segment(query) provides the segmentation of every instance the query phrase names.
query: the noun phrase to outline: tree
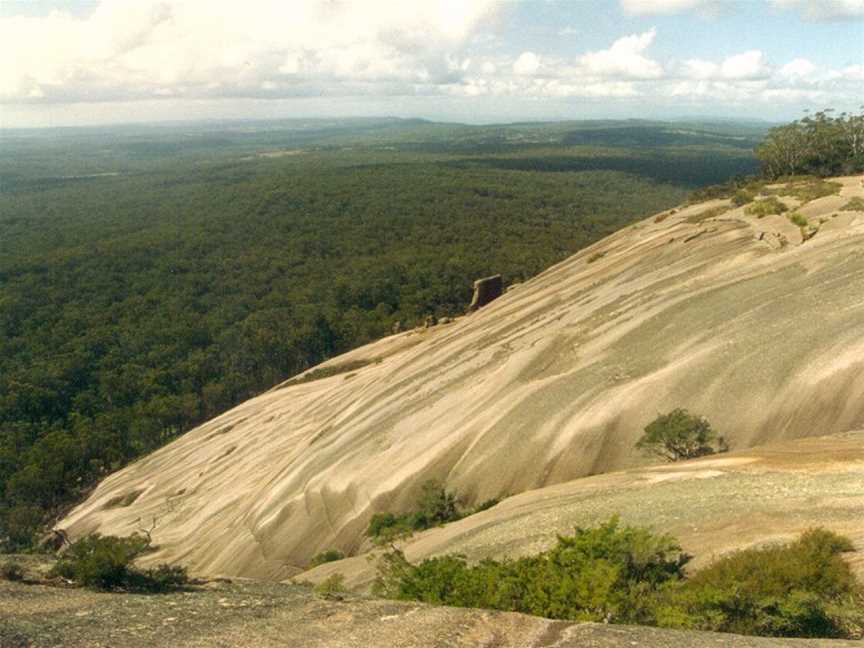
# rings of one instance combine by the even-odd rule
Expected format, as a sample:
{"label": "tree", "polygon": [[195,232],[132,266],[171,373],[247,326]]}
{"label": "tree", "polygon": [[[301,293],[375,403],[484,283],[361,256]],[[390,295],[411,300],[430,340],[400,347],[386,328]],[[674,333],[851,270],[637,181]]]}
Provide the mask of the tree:
{"label": "tree", "polygon": [[456,494],[447,491],[442,484],[435,480],[428,480],[421,485],[421,493],[417,500],[417,511],[415,515],[414,525],[415,529],[423,529],[456,520],[463,516],[459,512],[458,498]]}
{"label": "tree", "polygon": [[762,166],[763,175],[770,179],[801,174],[812,174],[826,176],[860,172],[864,167],[864,114],[843,113],[836,117],[832,116],[832,110],[827,109],[788,124],[771,129],[765,139],[754,151]]}
{"label": "tree", "polygon": [[636,444],[637,448],[649,454],[659,456],[670,461],[677,461],[727,451],[728,447],[724,439],[715,432],[708,421],[703,417],[690,414],[686,409],[677,408],[668,413],[660,415],[645,428],[643,435]]}

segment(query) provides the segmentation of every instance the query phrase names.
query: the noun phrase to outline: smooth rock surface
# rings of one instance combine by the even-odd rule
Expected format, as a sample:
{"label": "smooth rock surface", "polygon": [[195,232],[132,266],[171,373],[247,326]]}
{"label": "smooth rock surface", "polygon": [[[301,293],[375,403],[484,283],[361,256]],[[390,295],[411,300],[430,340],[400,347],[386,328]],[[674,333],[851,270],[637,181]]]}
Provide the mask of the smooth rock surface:
{"label": "smooth rock surface", "polygon": [[[605,472],[648,464],[632,447],[643,427],[660,413],[680,406],[706,416],[735,450],[771,441],[837,433],[864,428],[864,213],[838,211],[851,196],[864,196],[861,176],[842,179],[842,194],[816,200],[799,209],[810,219],[826,218],[817,235],[803,243],[799,230],[783,217],[756,219],[738,208],[708,217],[705,210],[729,204],[720,200],[683,208],[656,223],[651,217],[608,237],[451,325],[398,334],[324,363],[329,377],[278,387],[239,406],[104,480],[60,525],[74,538],[91,531],[124,535],[155,524],[154,539],[160,548],[149,560],[184,563],[195,573],[242,575],[278,579],[300,572],[314,554],[331,547],[350,553],[361,549],[368,520],[376,511],[409,509],[423,480],[436,477],[466,497],[468,504]],[[776,248],[762,233],[785,236],[789,244]]]}

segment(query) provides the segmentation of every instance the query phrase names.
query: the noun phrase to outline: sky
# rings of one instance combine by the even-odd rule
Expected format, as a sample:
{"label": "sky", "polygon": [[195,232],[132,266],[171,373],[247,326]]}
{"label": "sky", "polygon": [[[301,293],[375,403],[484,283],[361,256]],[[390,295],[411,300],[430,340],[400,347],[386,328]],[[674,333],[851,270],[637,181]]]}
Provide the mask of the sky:
{"label": "sky", "polygon": [[561,119],[722,117],[783,121],[801,117],[805,110],[857,111],[864,102],[864,0],[75,0],[0,0],[0,128],[64,126],[168,120],[366,116],[393,116],[476,123]]}

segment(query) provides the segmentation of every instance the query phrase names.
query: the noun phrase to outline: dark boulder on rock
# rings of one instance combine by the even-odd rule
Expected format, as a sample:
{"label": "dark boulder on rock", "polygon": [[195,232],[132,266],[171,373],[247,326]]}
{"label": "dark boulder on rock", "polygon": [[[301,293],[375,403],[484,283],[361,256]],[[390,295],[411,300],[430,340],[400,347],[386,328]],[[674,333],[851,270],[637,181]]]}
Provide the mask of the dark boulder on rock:
{"label": "dark boulder on rock", "polygon": [[501,295],[503,291],[503,283],[501,274],[479,279],[474,282],[474,293],[471,303],[468,308],[469,313],[475,311],[489,303]]}

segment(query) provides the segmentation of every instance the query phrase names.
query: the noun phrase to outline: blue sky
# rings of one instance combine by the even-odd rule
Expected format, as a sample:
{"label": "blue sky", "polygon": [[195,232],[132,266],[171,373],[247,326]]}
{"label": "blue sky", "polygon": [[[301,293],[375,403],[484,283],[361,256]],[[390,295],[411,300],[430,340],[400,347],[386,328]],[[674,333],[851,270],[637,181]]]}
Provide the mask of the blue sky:
{"label": "blue sky", "polygon": [[856,110],[864,101],[864,0],[447,0],[400,2],[393,0],[231,0],[92,0],[73,2],[38,0],[1,0],[0,13],[0,125],[5,127],[91,124],[166,119],[386,115],[475,122],[613,117],[667,118],[709,116],[784,120],[799,117],[804,109]]}

